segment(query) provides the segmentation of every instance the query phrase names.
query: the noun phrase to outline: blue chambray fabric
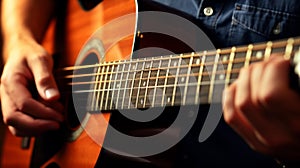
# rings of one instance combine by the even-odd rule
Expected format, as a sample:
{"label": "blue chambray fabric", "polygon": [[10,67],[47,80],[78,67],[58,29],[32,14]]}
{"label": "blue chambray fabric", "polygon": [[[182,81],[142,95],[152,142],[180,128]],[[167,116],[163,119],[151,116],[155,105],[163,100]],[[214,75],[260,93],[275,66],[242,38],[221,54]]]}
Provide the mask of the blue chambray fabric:
{"label": "blue chambray fabric", "polygon": [[[300,25],[300,0],[223,0],[152,0],[181,11],[195,17],[203,27],[204,30],[218,48],[236,45],[240,45],[271,40],[286,38],[300,35],[299,27]],[[207,7],[211,7],[214,11],[211,16],[206,16],[203,10]]]}

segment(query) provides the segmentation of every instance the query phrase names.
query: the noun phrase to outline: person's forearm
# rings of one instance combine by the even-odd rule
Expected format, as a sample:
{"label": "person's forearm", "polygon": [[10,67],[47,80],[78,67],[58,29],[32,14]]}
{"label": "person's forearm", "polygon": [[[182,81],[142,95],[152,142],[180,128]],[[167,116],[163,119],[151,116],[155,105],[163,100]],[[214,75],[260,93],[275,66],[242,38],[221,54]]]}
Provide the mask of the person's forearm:
{"label": "person's forearm", "polygon": [[50,20],[53,15],[55,4],[55,0],[2,0],[2,12],[1,17],[2,31],[4,42],[5,47],[9,47],[11,43],[12,45],[17,40],[21,38],[29,38],[34,40],[38,42],[41,42]]}

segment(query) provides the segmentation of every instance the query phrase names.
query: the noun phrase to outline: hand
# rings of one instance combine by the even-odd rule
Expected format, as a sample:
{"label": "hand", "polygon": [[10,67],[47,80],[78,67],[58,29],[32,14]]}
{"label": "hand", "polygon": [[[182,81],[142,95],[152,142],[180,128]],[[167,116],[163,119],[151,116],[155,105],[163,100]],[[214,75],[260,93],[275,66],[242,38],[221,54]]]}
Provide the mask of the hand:
{"label": "hand", "polygon": [[[4,122],[8,125],[11,132],[17,136],[33,136],[38,135],[46,131],[58,129],[63,119],[61,112],[63,108],[61,104],[58,101],[60,95],[59,94],[52,72],[53,60],[47,53],[44,48],[31,39],[19,39],[12,45],[8,45],[4,48],[4,52],[8,59],[4,68],[1,80],[1,98],[2,110]],[[36,95],[32,94],[32,89],[37,91]]]}
{"label": "hand", "polygon": [[223,108],[225,121],[244,138],[247,143],[255,150],[281,159],[294,160],[300,158],[300,95],[290,88],[288,72],[289,74],[289,62],[278,56],[272,56],[270,60],[250,65],[250,67],[242,69],[238,79],[224,91]]}

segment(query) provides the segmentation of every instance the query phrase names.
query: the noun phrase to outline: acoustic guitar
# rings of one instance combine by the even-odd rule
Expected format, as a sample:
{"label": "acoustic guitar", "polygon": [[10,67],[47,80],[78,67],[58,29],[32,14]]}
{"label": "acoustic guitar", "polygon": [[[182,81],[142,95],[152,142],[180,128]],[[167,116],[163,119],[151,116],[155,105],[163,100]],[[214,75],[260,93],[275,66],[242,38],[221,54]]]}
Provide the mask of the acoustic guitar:
{"label": "acoustic guitar", "polygon": [[[164,17],[170,18],[177,17],[170,14],[153,12],[136,15],[137,5],[133,0],[105,0],[90,11],[83,11],[77,2],[70,1],[58,10],[58,17],[45,39],[45,46],[54,55],[57,65],[54,71],[63,96],[62,100],[66,107],[65,116],[66,120],[60,131],[47,133],[36,138],[31,163],[31,167],[94,167],[103,151],[108,150],[113,146],[112,152],[119,152],[129,156],[150,156],[151,149],[136,150],[131,153],[127,153],[126,149],[118,149],[118,143],[125,143],[123,139],[118,139],[112,134],[107,135],[107,130],[123,122],[117,119],[111,122],[114,111],[122,111],[121,115],[139,115],[137,112],[132,113],[128,111],[146,111],[168,107],[192,107],[190,112],[181,116],[180,110],[169,116],[174,120],[162,124],[170,126],[176,123],[178,115],[194,124],[199,104],[208,104],[221,103],[220,93],[223,88],[229,85],[237,78],[240,69],[254,62],[268,59],[272,53],[279,53],[290,59],[295,55],[299,55],[300,38],[292,38],[285,40],[224,49],[214,49],[210,42],[208,42],[208,50],[200,52],[187,44],[187,48],[195,52],[176,54],[168,49],[156,52],[158,47],[142,42],[153,30],[161,35],[165,31],[155,27],[159,22],[146,21],[145,26],[136,26],[137,19],[150,16],[157,16],[154,21]],[[141,117],[135,128],[126,122],[126,128],[120,128],[130,135],[137,135],[130,131],[137,132],[149,119]],[[209,121],[219,120],[223,114],[219,111],[207,115],[206,120]],[[159,130],[154,133],[141,132],[137,133],[139,137],[149,137],[165,132]],[[161,45],[174,47],[186,45],[182,42],[167,44],[163,41]],[[208,123],[204,121],[202,130],[208,133],[214,131],[207,128]],[[136,55],[147,55],[155,53],[154,57],[132,58]],[[208,137],[201,132],[198,140],[203,141]],[[155,119],[160,113],[154,110],[150,118]],[[185,127],[180,130],[188,131],[192,125],[184,123]],[[135,48],[146,48],[150,46],[151,50],[139,51]],[[161,39],[172,39],[172,33]],[[185,136],[181,133],[174,136],[179,139]],[[218,116],[212,120],[211,115]],[[152,29],[146,29],[153,24]],[[139,144],[136,140],[134,143]]]}

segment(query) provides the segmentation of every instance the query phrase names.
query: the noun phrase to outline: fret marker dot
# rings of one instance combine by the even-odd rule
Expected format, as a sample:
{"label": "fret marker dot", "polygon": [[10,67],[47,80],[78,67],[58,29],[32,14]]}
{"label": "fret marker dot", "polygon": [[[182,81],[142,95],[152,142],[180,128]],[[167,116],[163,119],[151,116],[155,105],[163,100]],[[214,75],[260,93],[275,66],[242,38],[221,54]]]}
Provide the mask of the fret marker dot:
{"label": "fret marker dot", "polygon": [[140,102],[140,104],[143,104],[144,103],[144,99],[141,99]]}
{"label": "fret marker dot", "polygon": [[226,62],[228,60],[228,56],[224,56],[222,60],[224,61],[222,62]]}
{"label": "fret marker dot", "polygon": [[168,104],[169,103],[171,102],[171,98],[169,96],[167,99]]}
{"label": "fret marker dot", "polygon": [[176,66],[177,66],[177,62],[175,61],[173,65]]}
{"label": "fret marker dot", "polygon": [[225,75],[223,74],[222,73],[219,77],[220,81],[221,80],[225,79]]}
{"label": "fret marker dot", "polygon": [[200,64],[200,60],[199,57],[196,61],[196,64],[199,65]]}
{"label": "fret marker dot", "polygon": [[185,78],[183,76],[181,79],[181,82],[184,82],[185,80]]}
{"label": "fret marker dot", "polygon": [[120,84],[117,84],[117,87],[120,87]]}
{"label": "fret marker dot", "polygon": [[256,53],[256,57],[259,59],[263,57],[263,53],[260,51]]}
{"label": "fret marker dot", "polygon": [[146,81],[144,81],[143,84],[143,86],[146,86]]}

